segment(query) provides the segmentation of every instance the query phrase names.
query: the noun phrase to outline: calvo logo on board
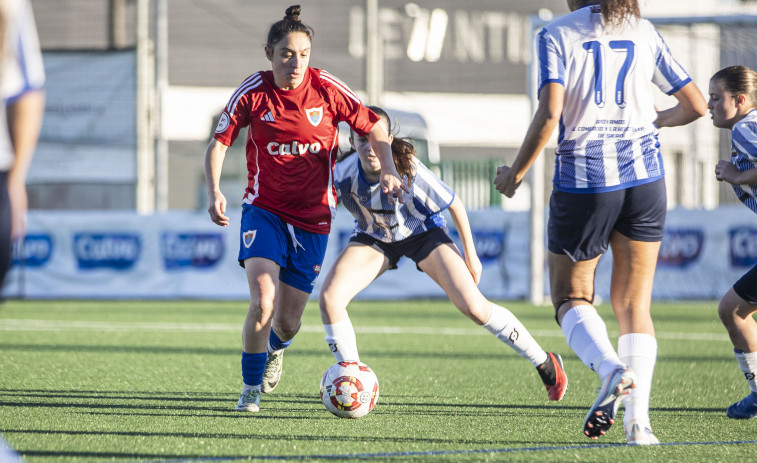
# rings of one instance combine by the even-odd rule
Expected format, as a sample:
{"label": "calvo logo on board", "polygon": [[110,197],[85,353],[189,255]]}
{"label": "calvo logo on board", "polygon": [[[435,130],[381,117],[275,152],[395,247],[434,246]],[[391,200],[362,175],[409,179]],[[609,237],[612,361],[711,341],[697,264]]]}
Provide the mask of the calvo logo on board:
{"label": "calvo logo on board", "polygon": [[223,236],[217,233],[186,233],[164,232],[161,236],[161,251],[165,269],[172,270],[186,268],[196,268],[201,269],[214,267],[222,259],[225,250]]}
{"label": "calvo logo on board", "polygon": [[730,246],[729,252],[730,256],[730,262],[732,267],[749,267],[757,265],[757,228],[747,226],[733,227],[729,230]]}
{"label": "calvo logo on board", "polygon": [[79,269],[102,269],[125,270],[130,269],[139,259],[141,252],[141,242],[140,235],[135,233],[79,233],[74,235],[74,253]]}

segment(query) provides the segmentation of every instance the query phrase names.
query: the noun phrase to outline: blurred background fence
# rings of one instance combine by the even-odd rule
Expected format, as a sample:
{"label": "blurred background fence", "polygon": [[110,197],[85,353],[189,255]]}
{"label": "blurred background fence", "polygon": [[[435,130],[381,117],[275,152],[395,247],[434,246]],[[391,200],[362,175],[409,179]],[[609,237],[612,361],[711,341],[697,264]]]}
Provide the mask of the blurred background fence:
{"label": "blurred background fence", "polygon": [[[112,213],[203,215],[207,209],[202,159],[220,110],[238,84],[255,71],[271,68],[262,51],[269,25],[282,17],[292,0],[32,0],[48,75],[48,98],[40,144],[29,175],[31,215],[90,212],[101,221]],[[551,186],[554,139],[514,199],[503,198],[491,187],[497,166],[512,160],[526,131],[533,109],[532,37],[541,25],[568,12],[565,0],[328,0],[300,0],[303,20],[315,29],[311,64],[337,75],[368,103],[385,106],[399,124],[400,134],[415,139],[421,158],[453,188],[471,211],[482,211],[477,219],[482,246],[501,249],[492,265],[504,270],[503,260],[530,249],[508,272],[525,272],[531,288],[495,292],[508,297],[529,297],[536,302],[544,300],[543,213]],[[756,2],[732,0],[690,0],[682,17],[679,3],[641,0],[642,12],[656,23],[675,55],[706,94],[710,74],[727,64],[757,65]],[[715,129],[706,117],[686,127],[661,131],[660,140],[666,165],[670,208],[705,213],[725,206],[735,218],[741,216],[729,187],[714,181],[712,170],[717,158],[729,156],[729,133]],[[221,187],[231,203],[242,196],[246,181],[242,135],[227,155]],[[56,241],[52,239],[17,249],[15,281],[22,281],[20,270],[46,272],[30,253]],[[671,233],[670,248],[693,254],[706,248],[709,235],[702,230],[703,242],[697,242],[698,233]],[[192,269],[192,246],[217,249],[195,236],[165,243],[181,243]],[[757,263],[757,240],[749,232],[727,236],[747,237],[741,249]],[[135,251],[134,241],[95,245],[103,255],[116,248]],[[76,263],[71,270],[87,276],[100,271],[122,277],[128,269],[81,269]],[[521,234],[517,252],[506,250],[507,234]],[[509,221],[504,213],[530,213],[531,219]],[[732,248],[729,255],[737,270],[752,260],[736,259]],[[658,107],[673,106],[671,97],[659,96]],[[233,264],[234,240],[224,251]],[[499,284],[506,285],[509,277],[497,270]],[[30,230],[38,236],[52,236],[47,229]],[[26,287],[17,294],[35,294]]]}

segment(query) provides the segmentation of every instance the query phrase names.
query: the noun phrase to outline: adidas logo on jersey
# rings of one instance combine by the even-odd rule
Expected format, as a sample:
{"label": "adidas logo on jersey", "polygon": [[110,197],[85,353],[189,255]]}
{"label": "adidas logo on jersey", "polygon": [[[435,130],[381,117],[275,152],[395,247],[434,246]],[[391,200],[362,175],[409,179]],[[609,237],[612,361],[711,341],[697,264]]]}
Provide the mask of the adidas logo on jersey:
{"label": "adidas logo on jersey", "polygon": [[268,111],[264,116],[263,115],[260,119],[264,121],[270,122],[274,122],[274,118],[272,112]]}

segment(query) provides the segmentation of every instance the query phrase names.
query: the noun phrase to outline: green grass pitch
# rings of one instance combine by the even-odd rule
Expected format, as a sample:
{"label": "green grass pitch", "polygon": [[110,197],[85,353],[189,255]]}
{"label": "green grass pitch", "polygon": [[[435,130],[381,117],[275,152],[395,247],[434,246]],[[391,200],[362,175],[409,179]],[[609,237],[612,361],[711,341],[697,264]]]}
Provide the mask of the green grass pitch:
{"label": "green grass pitch", "polygon": [[[357,332],[361,359],[376,371],[381,387],[378,405],[368,416],[357,420],[337,419],[324,409],[317,394],[321,375],[334,360],[324,340],[316,303],[308,304],[301,331],[285,355],[283,380],[274,393],[263,396],[260,414],[233,412],[240,390],[241,325],[247,309],[247,301],[8,301],[0,305],[0,435],[29,462],[173,461],[180,462],[259,460],[290,461],[362,460],[369,461],[740,461],[757,450],[757,421],[728,420],[724,408],[749,392],[717,314],[717,302],[654,303],[653,313],[660,345],[651,404],[652,425],[663,445],[637,449],[624,444],[621,408],[616,425],[602,438],[594,442],[582,435],[582,422],[600,384],[597,376],[582,364],[567,346],[549,308],[518,302],[503,303],[519,317],[545,349],[562,354],[570,385],[563,402],[550,402],[534,368],[484,330],[463,317],[448,301],[355,301],[349,310]],[[618,332],[608,304],[599,307],[614,340]]]}

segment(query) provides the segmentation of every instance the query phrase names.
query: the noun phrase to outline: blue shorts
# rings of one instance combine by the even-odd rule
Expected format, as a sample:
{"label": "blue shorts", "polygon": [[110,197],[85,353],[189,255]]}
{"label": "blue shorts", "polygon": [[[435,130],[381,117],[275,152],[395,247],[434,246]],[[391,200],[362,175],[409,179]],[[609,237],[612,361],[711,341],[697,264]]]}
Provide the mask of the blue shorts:
{"label": "blue shorts", "polygon": [[359,233],[351,237],[349,242],[355,242],[371,246],[380,250],[389,260],[389,270],[397,268],[397,265],[401,257],[406,256],[414,261],[418,269],[417,264],[427,257],[435,249],[441,245],[448,243],[455,245],[447,232],[446,228],[440,227],[433,227],[426,231],[417,235],[411,236],[400,241],[388,243],[384,242],[364,233]]}
{"label": "blue shorts", "polygon": [[739,279],[733,286],[734,292],[740,297],[752,305],[757,305],[757,265],[756,265]]}
{"label": "blue shorts", "polygon": [[548,248],[551,253],[568,255],[574,262],[592,259],[605,253],[609,246],[610,235],[614,229],[634,241],[657,242],[662,240],[667,208],[666,190],[664,178],[652,182],[616,191],[597,193],[574,193],[554,190],[550,199],[548,229]]}
{"label": "blue shorts", "polygon": [[260,257],[274,261],[281,267],[279,277],[280,281],[293,287],[311,294],[317,278],[320,272],[325,255],[329,235],[309,232],[288,224],[273,213],[252,205],[244,204],[242,213],[241,224],[239,259],[240,266],[244,267],[244,260],[253,257]]}

